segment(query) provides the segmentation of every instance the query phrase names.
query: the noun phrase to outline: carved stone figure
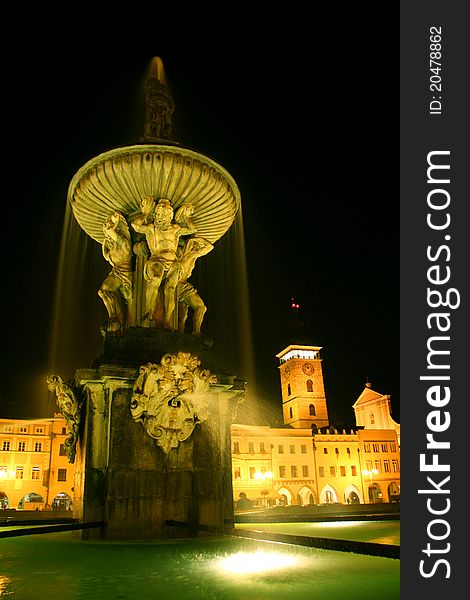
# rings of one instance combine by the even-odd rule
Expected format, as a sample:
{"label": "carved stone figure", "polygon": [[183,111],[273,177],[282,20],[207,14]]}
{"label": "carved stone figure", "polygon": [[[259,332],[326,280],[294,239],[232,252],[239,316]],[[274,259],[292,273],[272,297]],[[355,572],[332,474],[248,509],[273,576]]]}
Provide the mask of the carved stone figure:
{"label": "carved stone figure", "polygon": [[[168,275],[176,260],[179,241],[181,237],[195,233],[196,228],[190,219],[193,209],[193,205],[188,203],[179,208],[173,221],[174,211],[168,199],[161,198],[156,205],[152,196],[144,196],[141,201],[141,213],[134,218],[131,225],[135,231],[145,234],[150,254],[144,266],[144,276],[147,284],[146,289],[146,308],[145,319],[155,320],[154,315],[157,304],[160,287]],[[163,326],[168,329],[175,329],[174,322],[174,315],[176,304],[176,286],[179,280],[174,275],[163,284],[163,295],[164,313]],[[154,219],[150,220],[151,211],[154,211]]]}
{"label": "carved stone figure", "polygon": [[131,302],[133,277],[132,264],[132,241],[127,223],[123,215],[118,212],[111,213],[103,226],[104,238],[102,245],[103,256],[112,266],[112,270],[103,282],[98,292],[103,301],[108,312],[110,323],[125,324],[127,313],[127,305]]}
{"label": "carved stone figure", "polygon": [[70,386],[63,382],[62,378],[56,375],[49,375],[46,380],[48,385],[48,389],[56,394],[56,399],[59,410],[65,419],[68,432],[68,437],[64,443],[65,449],[68,457],[69,463],[74,463],[76,452],[76,445],[78,438],[80,419],[80,407],[74,392]]}
{"label": "carved stone figure", "polygon": [[168,86],[157,78],[153,77],[147,80],[145,87],[145,98],[146,104],[145,109],[144,138],[151,139],[157,138],[171,140],[172,132],[172,116],[175,106]]}
{"label": "carved stone figure", "polygon": [[208,419],[208,395],[211,383],[216,383],[216,378],[209,371],[200,368],[200,360],[188,353],[181,352],[176,355],[167,354],[161,359],[160,364],[148,363],[140,367],[139,375],[134,385],[130,408],[134,420],[142,422],[144,429],[157,443],[165,453],[178,446],[180,442],[189,438],[196,424]]}
{"label": "carved stone figure", "polygon": [[178,281],[176,290],[178,305],[178,331],[183,334],[188,314],[188,308],[193,309],[193,320],[192,335],[201,335],[201,330],[202,322],[207,309],[197,290],[192,284],[187,281],[191,275],[195,266],[196,260],[200,257],[210,252],[214,246],[207,240],[199,236],[195,236],[190,238],[178,249],[178,259],[171,270],[175,275],[170,273],[168,278],[174,277]]}

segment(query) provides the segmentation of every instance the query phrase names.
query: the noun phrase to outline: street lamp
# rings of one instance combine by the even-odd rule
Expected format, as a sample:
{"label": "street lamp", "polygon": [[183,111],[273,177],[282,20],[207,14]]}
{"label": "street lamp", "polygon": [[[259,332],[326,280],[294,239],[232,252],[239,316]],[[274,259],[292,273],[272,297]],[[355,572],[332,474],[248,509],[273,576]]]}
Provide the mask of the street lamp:
{"label": "street lamp", "polygon": [[[370,480],[369,493],[369,500],[371,500],[370,488],[371,490],[373,483],[373,476],[378,474],[380,472],[375,468],[374,468],[370,470],[366,469],[363,470],[362,473],[364,477],[369,476]],[[372,493],[372,497],[375,503],[376,498],[376,494],[375,496],[374,491],[375,488],[373,488]]]}

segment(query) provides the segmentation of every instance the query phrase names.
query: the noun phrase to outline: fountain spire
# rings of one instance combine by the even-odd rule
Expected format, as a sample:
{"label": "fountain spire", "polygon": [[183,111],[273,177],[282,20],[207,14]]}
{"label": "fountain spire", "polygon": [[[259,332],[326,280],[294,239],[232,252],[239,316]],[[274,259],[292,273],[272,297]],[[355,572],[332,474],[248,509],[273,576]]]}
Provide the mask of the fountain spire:
{"label": "fountain spire", "polygon": [[151,143],[161,143],[167,141],[175,143],[172,136],[172,117],[175,107],[171,92],[166,83],[165,72],[162,59],[157,56],[152,59],[149,69],[149,76],[145,84],[145,105],[144,134],[140,142]]}

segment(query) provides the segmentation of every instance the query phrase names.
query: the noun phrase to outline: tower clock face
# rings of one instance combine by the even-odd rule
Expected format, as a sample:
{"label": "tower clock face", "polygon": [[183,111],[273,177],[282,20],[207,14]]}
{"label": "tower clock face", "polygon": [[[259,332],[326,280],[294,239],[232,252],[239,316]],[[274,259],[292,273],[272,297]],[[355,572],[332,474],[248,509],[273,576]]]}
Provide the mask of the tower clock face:
{"label": "tower clock face", "polygon": [[305,375],[312,375],[314,372],[314,368],[312,364],[310,363],[304,363],[302,367],[302,369]]}

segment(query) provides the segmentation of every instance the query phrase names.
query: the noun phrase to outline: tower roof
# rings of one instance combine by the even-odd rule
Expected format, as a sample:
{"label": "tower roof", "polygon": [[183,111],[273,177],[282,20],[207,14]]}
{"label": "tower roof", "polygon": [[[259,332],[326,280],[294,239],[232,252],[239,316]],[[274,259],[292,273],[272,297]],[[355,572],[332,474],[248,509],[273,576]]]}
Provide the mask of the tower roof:
{"label": "tower roof", "polygon": [[281,358],[285,356],[287,354],[292,351],[298,350],[305,351],[313,351],[318,353],[318,352],[323,348],[319,346],[309,345],[292,344],[288,346],[278,354],[276,356],[277,358]]}

